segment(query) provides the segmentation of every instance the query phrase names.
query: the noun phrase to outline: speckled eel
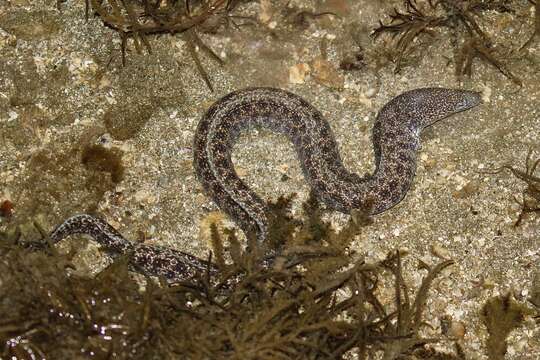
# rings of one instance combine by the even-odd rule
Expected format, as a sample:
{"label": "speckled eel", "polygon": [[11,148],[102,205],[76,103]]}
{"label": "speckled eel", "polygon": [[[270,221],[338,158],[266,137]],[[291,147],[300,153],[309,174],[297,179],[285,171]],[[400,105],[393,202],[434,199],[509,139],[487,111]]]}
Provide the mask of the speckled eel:
{"label": "speckled eel", "polygon": [[[426,88],[409,91],[394,98],[382,108],[375,122],[372,134],[376,169],[372,175],[362,177],[349,171],[343,166],[331,128],[320,112],[299,96],[283,90],[268,88],[251,88],[230,93],[211,106],[200,122],[196,131],[194,143],[194,165],[196,173],[206,192],[222,210],[226,212],[245,232],[254,231],[259,241],[265,240],[268,224],[265,202],[251,190],[236,174],[231,158],[233,145],[242,131],[253,126],[260,126],[288,136],[294,145],[305,177],[316,194],[329,208],[346,213],[354,209],[365,209],[366,202],[370,204],[369,213],[378,214],[392,207],[401,201],[409,189],[416,171],[416,157],[422,129],[455,113],[469,109],[479,104],[481,100],[479,93],[464,90],[437,88]],[[203,272],[215,275],[218,271],[215,265],[189,254],[166,248],[131,243],[103,220],[87,215],[77,215],[68,219],[54,230],[50,236],[52,243],[57,242],[72,234],[88,234],[110,251],[117,254],[130,253],[130,264],[137,270],[147,274],[163,276],[171,281],[183,281]]]}

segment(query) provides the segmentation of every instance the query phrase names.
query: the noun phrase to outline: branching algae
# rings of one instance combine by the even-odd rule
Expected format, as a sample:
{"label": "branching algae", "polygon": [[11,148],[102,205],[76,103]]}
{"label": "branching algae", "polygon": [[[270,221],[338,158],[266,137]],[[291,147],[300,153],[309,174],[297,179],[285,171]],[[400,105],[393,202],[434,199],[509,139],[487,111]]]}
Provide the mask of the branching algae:
{"label": "branching algae", "polygon": [[[145,290],[128,272],[128,256],[120,258],[94,278],[79,275],[67,269],[72,268],[69,254],[62,254],[45,244],[24,239],[15,230],[0,234],[0,321],[1,357],[10,358],[69,358],[92,355],[97,358],[144,359],[341,359],[356,355],[359,360],[379,356],[390,359],[418,356],[451,359],[459,358],[459,345],[457,355],[440,353],[429,345],[441,339],[422,337],[421,330],[425,326],[423,316],[430,287],[441,271],[453,262],[449,261],[430,267],[414,297],[404,279],[401,253],[392,253],[384,260],[369,264],[365,259],[353,260],[349,248],[354,237],[370,220],[358,212],[342,230],[338,232],[320,217],[321,213],[313,199],[305,205],[306,215],[303,221],[291,217],[288,210],[289,198],[280,200],[272,206],[271,246],[283,249],[272,268],[258,267],[258,250],[252,246],[245,252],[233,234],[224,237],[213,231],[216,264],[221,268],[221,282],[240,271],[243,275],[235,286],[226,292],[210,285],[204,274],[191,282],[169,285],[147,278],[141,278]],[[381,295],[384,288],[394,289],[391,297]]]}
{"label": "branching algae", "polygon": [[523,220],[526,214],[533,213],[540,213],[540,177],[537,173],[540,163],[540,158],[532,161],[532,149],[529,149],[525,161],[525,171],[510,165],[505,165],[499,168],[493,170],[489,173],[496,174],[504,170],[509,170],[513,175],[527,184],[526,188],[522,192],[521,200],[517,198],[513,199],[520,205],[521,210],[515,223],[514,226],[519,226]]}
{"label": "branching algae", "polygon": [[[210,79],[199,59],[195,48],[198,47],[218,63],[223,64],[223,60],[204,43],[196,33],[205,22],[216,24],[229,24],[231,14],[241,2],[237,0],[203,0],[199,1],[189,0],[172,0],[168,1],[158,0],[86,0],[86,18],[91,12],[99,16],[106,26],[114,30],[120,35],[121,41],[122,65],[126,65],[126,49],[128,40],[132,39],[137,52],[141,53],[144,47],[150,54],[152,50],[147,36],[162,34],[183,34],[190,53],[200,74],[209,88],[213,89]],[[57,0],[58,8],[62,0]]]}
{"label": "branching algae", "polygon": [[[489,13],[501,14],[506,13],[514,14],[512,7],[513,1],[491,0],[465,0],[461,1],[449,0],[404,0],[403,10],[394,9],[393,13],[389,14],[391,21],[386,25],[381,21],[379,26],[373,32],[374,38],[378,38],[383,34],[390,34],[395,40],[395,71],[399,72],[405,65],[405,58],[416,52],[425,45],[432,43],[435,38],[443,36],[446,32],[442,31],[446,29],[450,32],[449,40],[454,48],[454,57],[455,73],[458,78],[465,75],[471,76],[473,62],[476,58],[495,68],[514,83],[521,86],[521,80],[512,72],[504,60],[511,51],[506,44],[497,44],[481,24],[483,18]],[[524,45],[529,45],[532,38]],[[537,19],[536,27],[540,26]],[[535,34],[539,31],[535,29]]]}

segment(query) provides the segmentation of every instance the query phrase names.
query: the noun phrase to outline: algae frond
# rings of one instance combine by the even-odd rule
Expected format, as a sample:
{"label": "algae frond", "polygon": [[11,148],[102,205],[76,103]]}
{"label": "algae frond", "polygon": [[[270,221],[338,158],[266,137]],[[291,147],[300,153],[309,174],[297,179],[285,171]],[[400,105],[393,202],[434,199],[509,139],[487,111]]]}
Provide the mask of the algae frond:
{"label": "algae frond", "polygon": [[[183,1],[179,0],[164,1],[160,0],[127,0],[123,1],[109,0],[85,0],[85,8],[86,18],[92,13],[100,17],[106,27],[113,29],[120,35],[121,43],[122,66],[126,66],[126,52],[129,40],[131,39],[137,53],[142,53],[144,48],[149,54],[153,51],[148,37],[153,35],[166,34],[174,35],[181,34],[186,41],[189,53],[193,60],[198,71],[210,90],[214,90],[210,78],[200,61],[196,48],[200,49],[214,60],[223,65],[223,60],[199,38],[198,31],[216,33],[218,28],[231,24],[238,26],[232,19],[239,16],[234,16],[233,13],[242,2],[235,0],[204,0],[200,1],[188,0]],[[57,6],[59,9],[62,1],[57,0]]]}
{"label": "algae frond", "polygon": [[[307,213],[302,222],[288,214],[289,197],[273,205],[273,218],[278,219],[271,227],[273,239],[270,246],[284,249],[272,268],[259,267],[258,251],[244,251],[234,236],[229,235],[227,244],[214,230],[214,246],[224,282],[233,268],[245,274],[229,291],[220,291],[209,284],[204,274],[190,283],[168,285],[150,278],[142,278],[143,289],[128,271],[129,255],[118,258],[113,264],[94,278],[74,274],[71,270],[70,256],[56,251],[34,251],[18,245],[20,232],[0,233],[0,337],[3,345],[1,357],[28,357],[69,358],[93,354],[98,358],[143,359],[235,359],[342,359],[355,355],[360,359],[367,359],[377,355],[386,358],[402,358],[429,354],[433,358],[455,359],[457,355],[440,353],[428,345],[441,339],[421,337],[420,331],[424,326],[423,317],[429,290],[434,280],[452,261],[446,261],[432,267],[425,267],[427,274],[413,298],[405,283],[400,253],[391,253],[385,260],[368,263],[366,258],[353,259],[348,249],[353,238],[369,220],[360,213],[355,214],[343,230],[337,231],[320,217],[321,211],[312,199],[305,206]],[[381,295],[382,288],[393,289],[394,295],[389,298]],[[225,251],[233,261],[227,264]]]}
{"label": "algae frond", "polygon": [[521,86],[521,80],[512,71],[504,59],[508,58],[508,53],[518,49],[512,49],[506,43],[498,45],[490,34],[489,25],[485,25],[485,17],[489,14],[502,14],[507,13],[517,16],[511,6],[516,5],[511,1],[487,0],[483,1],[475,0],[466,0],[462,1],[446,0],[435,1],[429,0],[404,0],[403,10],[394,9],[389,15],[390,23],[386,25],[381,21],[379,26],[372,33],[373,37],[377,39],[383,34],[389,34],[396,39],[391,55],[395,62],[395,71],[399,72],[406,64],[405,59],[427,47],[434,42],[436,38],[447,37],[454,49],[453,61],[455,68],[455,74],[459,78],[465,75],[471,77],[473,61],[477,59],[495,68],[506,77],[516,84]]}
{"label": "algae frond", "polygon": [[525,316],[532,313],[526,306],[515,301],[510,294],[502,296],[494,297],[487,301],[482,310],[482,318],[484,323],[487,328],[489,335],[487,342],[487,348],[489,359],[496,360],[504,360],[507,349],[507,343],[506,339],[511,332],[519,327],[523,323]]}
{"label": "algae frond", "polygon": [[529,149],[525,160],[525,169],[522,170],[511,165],[504,165],[501,167],[490,171],[491,174],[497,174],[504,170],[509,170],[513,175],[527,184],[526,188],[522,192],[521,200],[515,197],[514,200],[520,205],[521,209],[520,213],[514,225],[516,227],[520,225],[526,215],[530,213],[540,213],[540,177],[537,173],[540,163],[540,158],[533,160],[532,157],[532,149]]}

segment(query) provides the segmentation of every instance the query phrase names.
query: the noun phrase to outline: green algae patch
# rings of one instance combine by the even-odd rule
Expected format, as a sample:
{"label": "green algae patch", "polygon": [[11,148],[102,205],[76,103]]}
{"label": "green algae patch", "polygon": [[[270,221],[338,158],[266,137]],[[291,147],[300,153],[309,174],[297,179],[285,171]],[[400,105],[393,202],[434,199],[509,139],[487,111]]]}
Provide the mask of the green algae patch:
{"label": "green algae patch", "polygon": [[101,145],[88,145],[83,148],[81,158],[81,162],[87,170],[99,171],[109,173],[111,177],[112,182],[117,183],[123,179],[124,173],[124,167],[122,163],[122,152],[118,149],[108,149]]}

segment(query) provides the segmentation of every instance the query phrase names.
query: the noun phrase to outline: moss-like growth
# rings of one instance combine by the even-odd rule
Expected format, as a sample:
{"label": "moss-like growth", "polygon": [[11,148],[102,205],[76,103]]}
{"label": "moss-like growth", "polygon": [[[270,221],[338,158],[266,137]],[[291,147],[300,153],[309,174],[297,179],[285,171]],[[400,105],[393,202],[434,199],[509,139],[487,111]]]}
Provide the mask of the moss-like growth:
{"label": "moss-like growth", "polygon": [[89,170],[106,172],[111,175],[111,179],[114,183],[118,183],[123,179],[124,171],[124,167],[121,160],[122,155],[121,151],[116,149],[114,150],[108,149],[101,145],[88,145],[83,148],[81,159],[81,163]]}
{"label": "moss-like growth", "polygon": [[[274,244],[284,249],[272,268],[261,267],[257,249],[244,252],[232,235],[228,240],[228,247],[214,230],[216,257],[224,257],[216,263],[221,268],[220,279],[224,283],[234,271],[245,274],[227,290],[210,286],[204,274],[190,282],[168,286],[144,279],[145,290],[141,291],[138,283],[128,273],[129,253],[119,259],[95,278],[76,276],[65,269],[71,267],[68,255],[63,255],[48,246],[31,246],[45,248],[48,252],[33,252],[18,246],[20,233],[0,234],[0,336],[4,345],[0,351],[3,358],[28,357],[33,354],[49,358],[71,358],[93,354],[97,358],[113,357],[120,359],[319,359],[341,359],[356,355],[360,360],[381,356],[385,358],[404,358],[408,356],[430,354],[431,358],[454,359],[453,355],[439,353],[427,345],[438,340],[421,337],[419,330],[423,327],[423,313],[429,289],[434,279],[450,262],[444,262],[431,268],[413,299],[405,283],[401,255],[393,252],[384,260],[369,265],[362,259],[354,261],[346,249],[367,219],[358,213],[342,231],[337,231],[321,219],[315,201],[306,204],[308,213],[303,222],[288,215],[289,200],[281,199],[274,207],[272,218],[281,219],[270,226]],[[394,298],[383,298],[380,294],[383,287],[394,289]],[[226,265],[223,252],[230,252],[233,263]]]}

